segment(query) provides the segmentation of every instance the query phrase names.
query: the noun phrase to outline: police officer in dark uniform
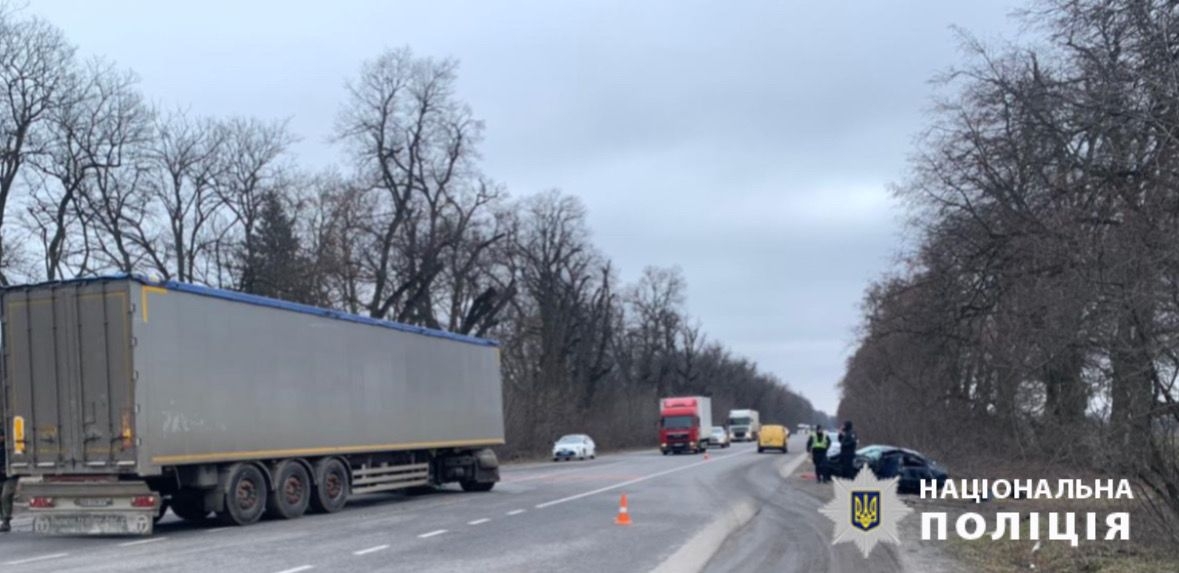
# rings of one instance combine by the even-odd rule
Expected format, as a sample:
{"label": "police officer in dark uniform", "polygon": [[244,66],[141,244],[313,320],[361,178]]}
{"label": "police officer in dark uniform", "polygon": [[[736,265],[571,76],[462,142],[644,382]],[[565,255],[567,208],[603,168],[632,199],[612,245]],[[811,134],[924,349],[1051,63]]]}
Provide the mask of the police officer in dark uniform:
{"label": "police officer in dark uniform", "polygon": [[827,454],[830,444],[830,438],[820,425],[816,425],[808,438],[806,449],[811,453],[815,471],[816,480],[820,482],[826,482],[831,480],[826,466],[827,460]]}
{"label": "police officer in dark uniform", "polygon": [[839,434],[838,438],[840,445],[839,459],[840,461],[840,475],[846,478],[851,479],[855,477],[856,471],[854,465],[855,453],[858,446],[858,438],[853,428],[853,423],[849,420],[844,423],[842,430]]}

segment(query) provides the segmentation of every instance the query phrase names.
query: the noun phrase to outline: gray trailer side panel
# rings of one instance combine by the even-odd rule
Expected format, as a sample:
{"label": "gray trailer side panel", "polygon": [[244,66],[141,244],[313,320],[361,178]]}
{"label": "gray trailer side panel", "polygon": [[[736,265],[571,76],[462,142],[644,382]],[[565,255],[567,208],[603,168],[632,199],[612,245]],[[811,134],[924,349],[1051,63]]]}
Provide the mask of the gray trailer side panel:
{"label": "gray trailer side panel", "polygon": [[391,450],[478,446],[503,443],[502,400],[497,348],[320,316],[132,283],[133,289],[144,289],[143,306],[133,319],[138,343],[135,354],[140,412],[137,422],[141,474],[149,474],[164,465]]}

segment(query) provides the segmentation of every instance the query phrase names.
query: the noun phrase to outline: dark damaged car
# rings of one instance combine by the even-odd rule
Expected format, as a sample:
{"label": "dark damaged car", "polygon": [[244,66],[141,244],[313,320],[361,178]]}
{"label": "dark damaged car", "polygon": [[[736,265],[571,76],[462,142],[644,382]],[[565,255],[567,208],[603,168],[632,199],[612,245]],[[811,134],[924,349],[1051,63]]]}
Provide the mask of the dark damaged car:
{"label": "dark damaged car", "polygon": [[888,445],[870,445],[856,451],[854,462],[854,469],[851,475],[841,475],[838,449],[833,447],[828,459],[833,475],[852,479],[861,468],[869,467],[879,479],[898,477],[898,492],[903,493],[919,494],[922,480],[933,480],[937,482],[939,491],[949,477],[948,471],[934,460],[917,451]]}

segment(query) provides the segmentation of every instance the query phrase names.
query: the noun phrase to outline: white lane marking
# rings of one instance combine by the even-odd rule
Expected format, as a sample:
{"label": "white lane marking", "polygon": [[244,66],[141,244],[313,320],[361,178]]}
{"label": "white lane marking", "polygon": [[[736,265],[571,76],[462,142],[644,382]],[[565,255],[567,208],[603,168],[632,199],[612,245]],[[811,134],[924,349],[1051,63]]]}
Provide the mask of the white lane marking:
{"label": "white lane marking", "polygon": [[525,510],[523,509],[518,509],[507,512],[506,515],[511,516],[517,515],[525,512]]}
{"label": "white lane marking", "polygon": [[387,545],[381,545],[353,552],[353,555],[360,556],[386,549],[390,546],[386,544]]}
{"label": "white lane marking", "polygon": [[807,458],[807,456],[796,455],[794,459],[784,463],[780,466],[779,475],[782,479],[789,479],[793,473]]}
{"label": "white lane marking", "polygon": [[754,450],[747,450],[745,451],[716,457],[709,460],[704,460],[690,464],[669,469],[594,490],[535,505],[536,509],[541,509],[555,505],[575,500],[649,480],[665,475],[689,469],[706,464],[712,464],[736,456],[753,452]]}
{"label": "white lane marking", "polygon": [[168,538],[164,537],[152,537],[154,538],[143,539],[135,541],[128,542],[117,544],[121,547],[126,547],[140,545],[162,541]]}
{"label": "white lane marking", "polygon": [[218,527],[214,528],[208,529],[203,532],[207,533],[213,533],[223,531],[224,531],[232,528],[229,527]]}
{"label": "white lane marking", "polygon": [[427,538],[435,536],[440,535],[449,531],[445,529],[441,529],[418,535],[418,538]]}
{"label": "white lane marking", "polygon": [[19,560],[5,562],[4,565],[19,565],[57,558],[65,557],[69,555],[68,553],[59,553],[57,554],[52,554],[35,557]]}
{"label": "white lane marking", "polygon": [[279,573],[297,573],[315,568],[311,565],[303,565],[298,567],[288,569],[277,572]]}
{"label": "white lane marking", "polygon": [[481,518],[483,519],[479,519],[468,522],[468,525],[478,525],[492,521],[488,518]]}

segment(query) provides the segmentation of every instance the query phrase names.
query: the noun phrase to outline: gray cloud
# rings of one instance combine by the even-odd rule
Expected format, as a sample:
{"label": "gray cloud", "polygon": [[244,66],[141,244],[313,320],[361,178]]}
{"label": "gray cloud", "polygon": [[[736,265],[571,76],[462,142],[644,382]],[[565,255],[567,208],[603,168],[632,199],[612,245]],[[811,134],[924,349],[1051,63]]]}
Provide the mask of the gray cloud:
{"label": "gray cloud", "polygon": [[585,199],[597,242],[631,279],[647,264],[682,266],[689,282],[689,306],[711,337],[754,359],[831,412],[865,285],[889,266],[900,243],[899,213],[885,186],[903,176],[911,139],[921,128],[930,93],[928,79],[960,58],[949,25],[957,24],[987,37],[1014,32],[1007,3],[951,3],[932,0],[860,3],[579,2],[333,2],[296,1],[171,3],[147,1],[110,3],[43,0],[30,9],[62,27],[88,54],[103,54],[141,74],[145,93],[164,105],[185,105],[200,113],[288,117],[303,140],[297,147],[302,163],[326,166],[339,158],[327,142],[346,78],[383,48],[408,44],[421,54],[460,58],[461,94],[487,123],[484,169],[519,195],[556,186]]}

